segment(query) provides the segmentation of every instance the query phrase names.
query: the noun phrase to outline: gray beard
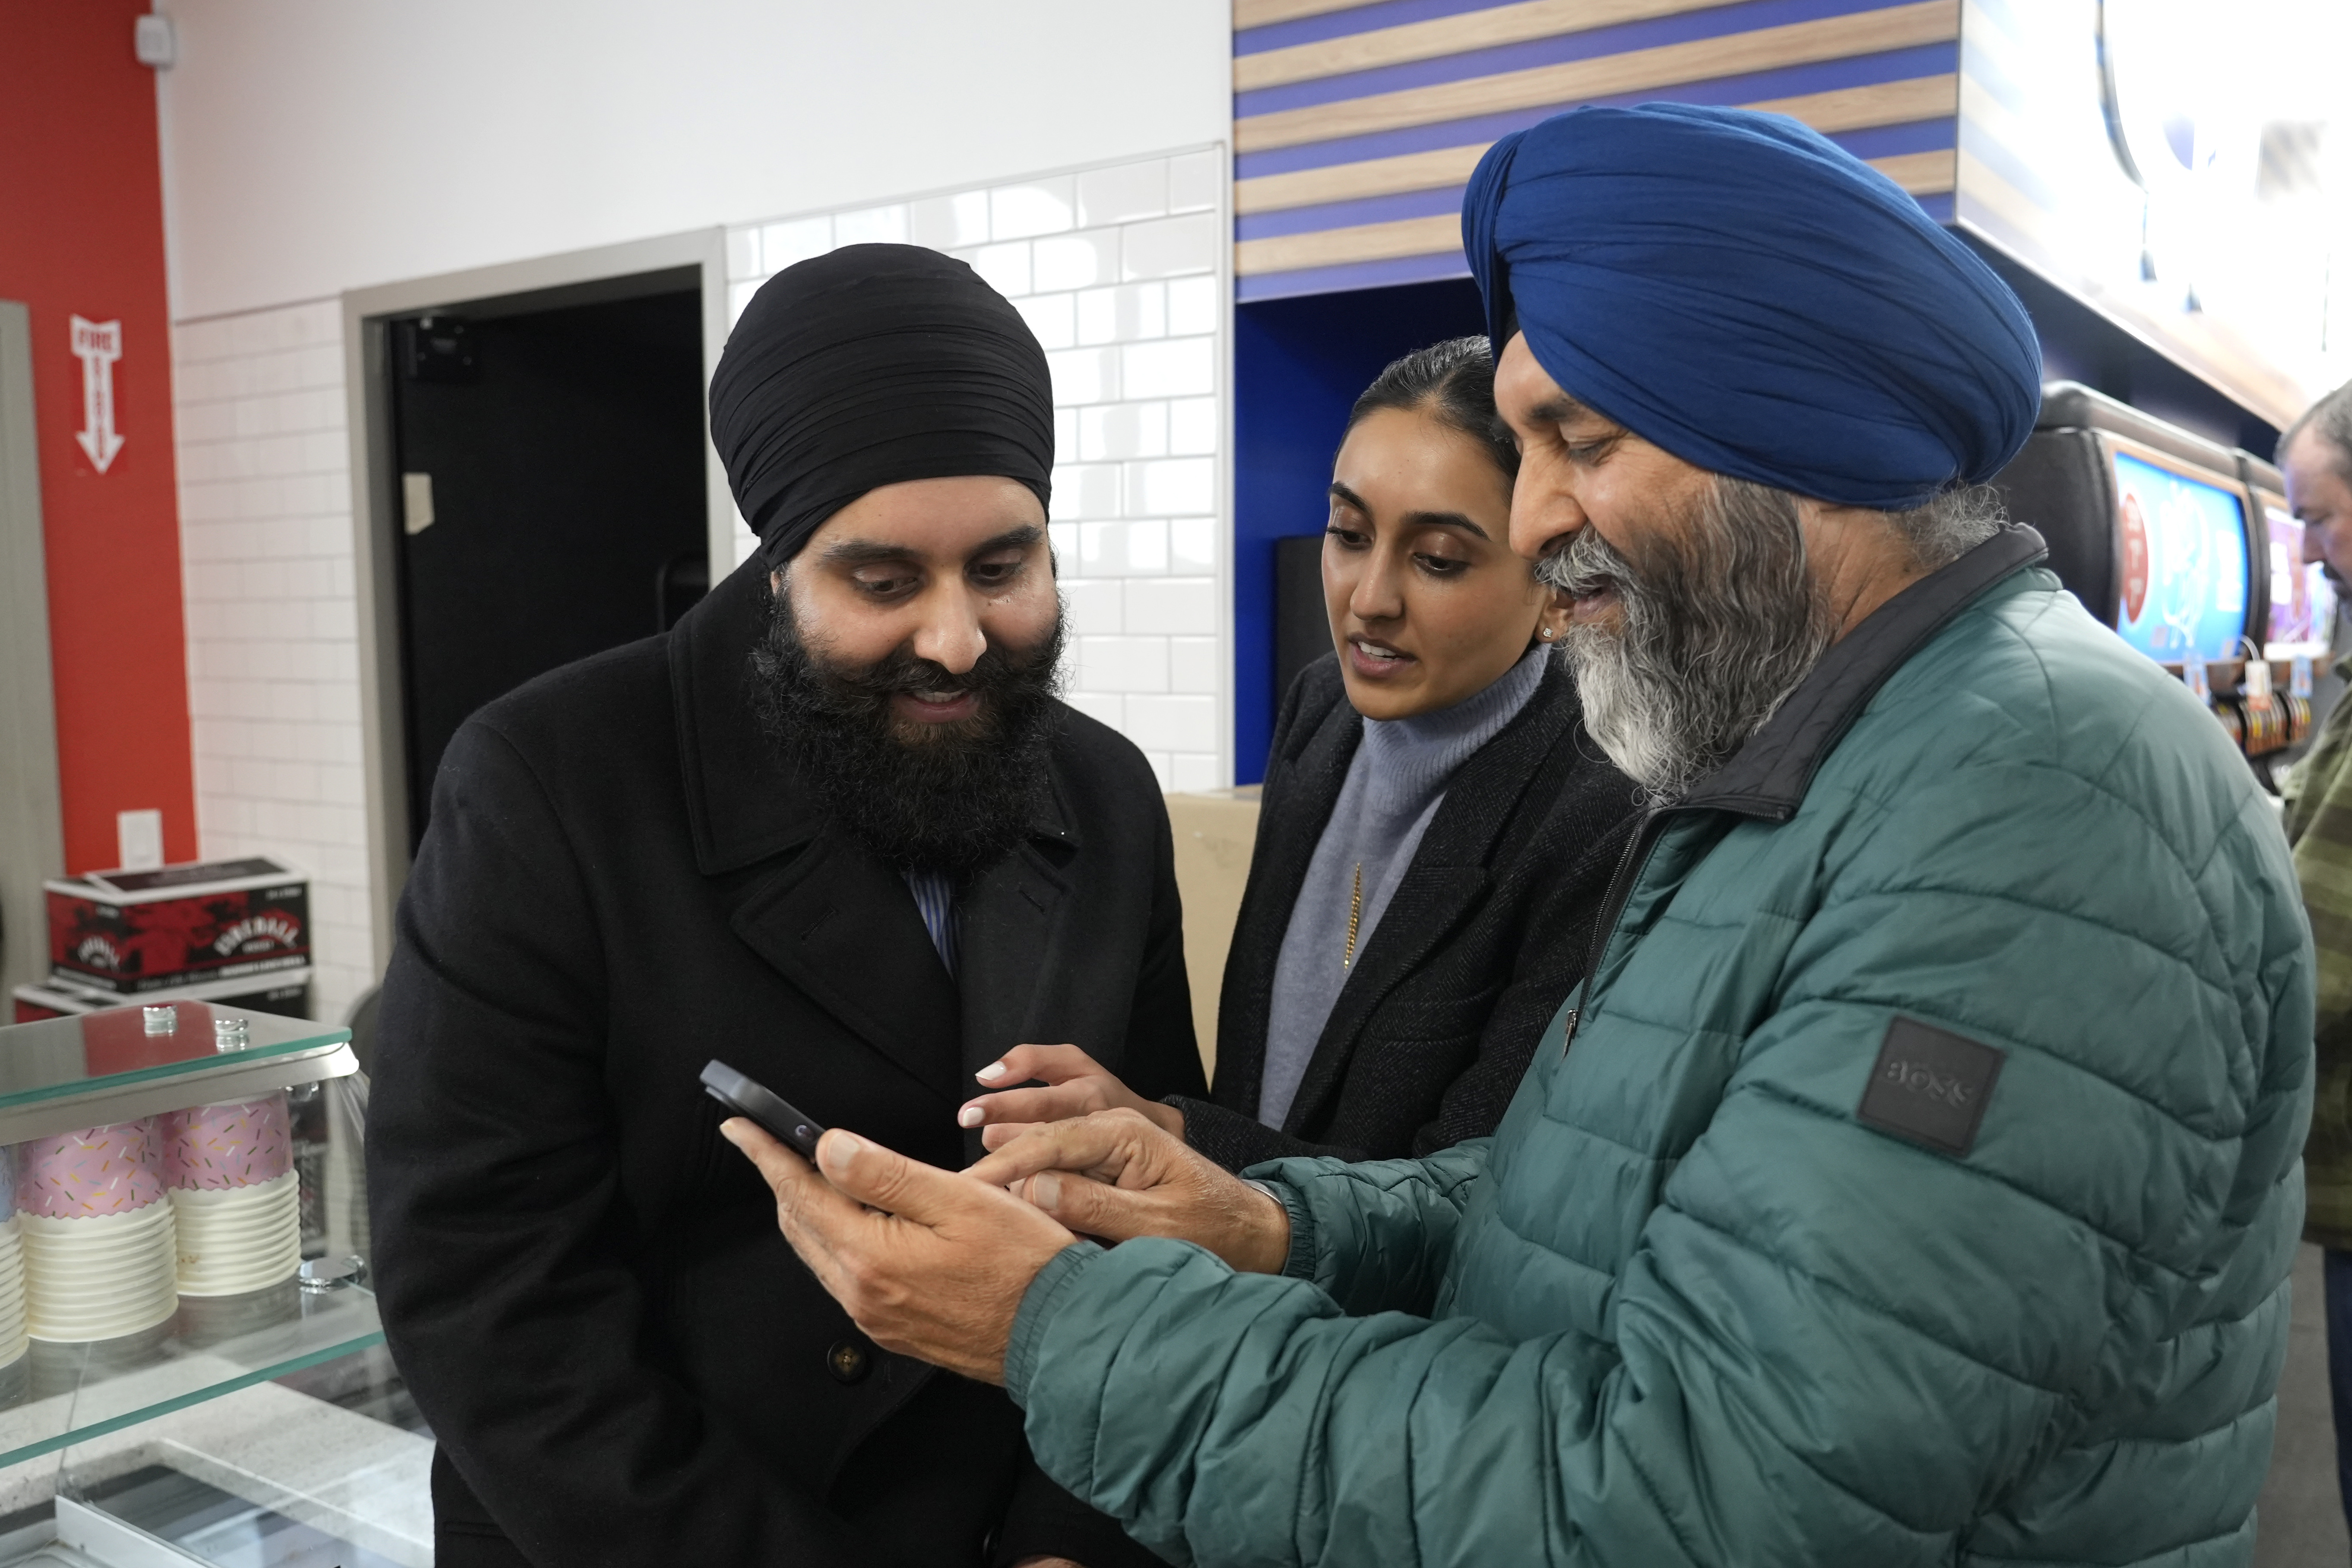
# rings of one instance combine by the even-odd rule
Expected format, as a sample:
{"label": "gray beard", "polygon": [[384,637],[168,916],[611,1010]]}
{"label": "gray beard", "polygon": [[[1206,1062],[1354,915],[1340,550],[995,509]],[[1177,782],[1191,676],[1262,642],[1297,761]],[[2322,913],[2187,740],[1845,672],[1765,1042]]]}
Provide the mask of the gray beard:
{"label": "gray beard", "polygon": [[1680,797],[1739,749],[1814,667],[1833,638],[1835,625],[1809,573],[1794,495],[1746,481],[1719,477],[1712,494],[1629,561],[1588,525],[1536,567],[1540,581],[1573,593],[1615,585],[1622,610],[1622,628],[1572,622],[1561,645],[1579,685],[1587,730],[1617,766],[1659,803]]}

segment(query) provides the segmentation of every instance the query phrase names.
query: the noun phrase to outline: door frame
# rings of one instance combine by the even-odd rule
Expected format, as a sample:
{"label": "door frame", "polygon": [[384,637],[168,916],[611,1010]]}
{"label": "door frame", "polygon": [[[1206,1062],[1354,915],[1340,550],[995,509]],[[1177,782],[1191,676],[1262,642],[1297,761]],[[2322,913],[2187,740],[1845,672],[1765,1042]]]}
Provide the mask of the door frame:
{"label": "door frame", "polygon": [[[698,279],[701,311],[703,384],[708,387],[729,329],[725,229],[714,227],[347,291],[341,298],[350,455],[354,572],[373,965],[379,975],[389,962],[394,938],[394,914],[409,869],[412,806],[406,779],[396,554],[400,509],[386,383],[391,321],[425,311],[497,301],[503,313],[630,297],[639,291],[625,283],[643,275],[694,268]],[[732,569],[737,518],[722,465],[709,440],[706,403],[704,451],[710,582],[715,584]]]}
{"label": "door frame", "polygon": [[32,372],[32,343],[28,308],[20,302],[0,300],[0,993],[46,980],[48,970],[44,880],[64,875],[59,773]]}

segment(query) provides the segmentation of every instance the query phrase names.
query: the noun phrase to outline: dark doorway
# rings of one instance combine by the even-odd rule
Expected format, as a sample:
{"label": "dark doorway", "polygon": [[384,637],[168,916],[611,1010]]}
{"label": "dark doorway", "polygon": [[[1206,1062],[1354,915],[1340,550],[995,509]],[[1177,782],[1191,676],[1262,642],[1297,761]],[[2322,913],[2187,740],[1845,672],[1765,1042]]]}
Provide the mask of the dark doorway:
{"label": "dark doorway", "polygon": [[1354,400],[1391,360],[1447,338],[1485,331],[1483,310],[1474,283],[1465,278],[1346,292],[1246,302],[1235,309],[1234,727],[1236,782],[1261,780],[1285,674],[1294,673],[1306,651],[1328,647],[1316,545],[1293,546],[1290,594],[1280,593],[1279,541],[1320,535],[1327,519],[1330,467]]}
{"label": "dark doorway", "polygon": [[477,301],[391,321],[387,360],[399,589],[399,637],[412,853],[425,830],[436,764],[457,727],[484,703],[560,665],[662,631],[708,587],[701,307],[698,277],[690,268],[562,293]]}

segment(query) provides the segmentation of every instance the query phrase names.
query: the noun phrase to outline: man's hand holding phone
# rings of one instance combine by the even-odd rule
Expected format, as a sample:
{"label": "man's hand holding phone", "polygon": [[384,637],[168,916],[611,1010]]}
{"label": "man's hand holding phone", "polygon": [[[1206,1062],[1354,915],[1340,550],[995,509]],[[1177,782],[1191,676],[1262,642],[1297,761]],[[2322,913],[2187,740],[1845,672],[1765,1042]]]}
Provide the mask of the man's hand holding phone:
{"label": "man's hand holding phone", "polygon": [[[1192,1241],[1242,1271],[1279,1273],[1289,1253],[1289,1221],[1285,1205],[1192,1151],[1173,1132],[1135,1109],[1120,1108],[1027,1127],[991,1126],[998,1148],[963,1173],[945,1172],[815,1121],[749,1077],[714,1059],[701,1074],[706,1092],[732,1113],[719,1129],[761,1172],[775,1196],[780,1230],[824,1285],[877,1344],[1000,1384],[1013,1323],[1028,1286],[1048,1260],[1085,1235],[1117,1242],[1151,1235]],[[1024,1053],[1063,1052],[1114,1085],[1118,1083],[1073,1047],[1021,1047],[1000,1062],[1001,1077],[1049,1065]]]}
{"label": "man's hand holding phone", "polygon": [[1027,1287],[1048,1260],[1078,1239],[1045,1212],[1003,1189],[928,1165],[835,1128],[822,1134],[814,1165],[746,1117],[722,1121],[719,1131],[757,1164],[775,1195],[779,1226],[789,1243],[857,1324],[878,1345],[1000,1385],[1012,1326]]}

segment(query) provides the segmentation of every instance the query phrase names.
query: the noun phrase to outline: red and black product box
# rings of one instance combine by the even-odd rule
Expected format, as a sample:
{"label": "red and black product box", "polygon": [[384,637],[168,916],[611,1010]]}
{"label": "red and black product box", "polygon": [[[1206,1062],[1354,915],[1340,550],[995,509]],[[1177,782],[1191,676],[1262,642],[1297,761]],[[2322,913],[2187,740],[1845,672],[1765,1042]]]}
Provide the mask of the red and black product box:
{"label": "red and black product box", "polygon": [[243,981],[237,990],[262,991],[278,972],[304,969],[310,963],[308,880],[302,874],[268,857],[248,858],[147,869],[106,871],[46,883],[52,984],[125,997]]}
{"label": "red and black product box", "polygon": [[[160,994],[142,993],[141,1001],[200,1000],[242,1011],[307,1019],[310,1016],[310,969],[274,972],[264,979],[268,989],[247,991],[256,982],[233,980]],[[18,985],[12,990],[12,1023],[21,1024],[129,1005],[121,996],[79,989],[66,989],[47,985]]]}

